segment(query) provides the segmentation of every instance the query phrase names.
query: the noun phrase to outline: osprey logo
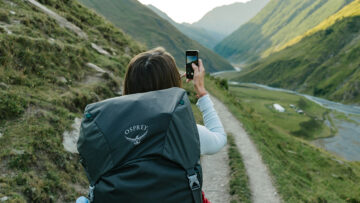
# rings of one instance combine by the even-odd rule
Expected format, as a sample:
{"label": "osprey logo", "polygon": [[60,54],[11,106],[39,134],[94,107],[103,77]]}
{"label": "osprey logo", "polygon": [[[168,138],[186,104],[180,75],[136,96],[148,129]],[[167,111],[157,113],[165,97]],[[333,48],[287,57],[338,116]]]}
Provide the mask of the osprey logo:
{"label": "osprey logo", "polygon": [[[135,125],[130,127],[124,131],[125,137],[127,140],[131,142],[135,145],[136,145],[140,144],[143,139],[145,138],[148,133],[148,126],[146,125]],[[135,134],[135,137],[131,136]]]}

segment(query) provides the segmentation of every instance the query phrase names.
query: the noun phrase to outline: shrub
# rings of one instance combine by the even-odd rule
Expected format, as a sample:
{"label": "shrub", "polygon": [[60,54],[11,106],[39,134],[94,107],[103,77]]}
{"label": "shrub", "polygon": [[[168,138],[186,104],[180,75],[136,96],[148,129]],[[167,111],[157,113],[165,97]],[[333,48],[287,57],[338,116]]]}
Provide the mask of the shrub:
{"label": "shrub", "polygon": [[12,156],[11,160],[10,158],[9,166],[12,168],[21,170],[25,171],[29,170],[29,167],[33,165],[36,161],[36,156],[31,153],[26,152]]}
{"label": "shrub", "polygon": [[299,108],[304,109],[305,109],[309,106],[308,105],[307,101],[303,98],[301,98],[300,100],[299,98],[298,104]]}
{"label": "shrub", "polygon": [[307,138],[311,138],[312,134],[320,128],[322,127],[322,122],[321,120],[317,120],[313,118],[312,117],[309,121],[305,121],[300,123],[300,130],[290,132],[294,135],[300,137]]}
{"label": "shrub", "polygon": [[9,16],[9,14],[2,12],[0,12],[0,21],[4,22],[8,24],[12,23],[11,22]]}
{"label": "shrub", "polygon": [[215,77],[210,77],[211,80],[215,80],[215,84],[222,89],[227,90],[228,90],[228,81],[225,79],[223,79]]}
{"label": "shrub", "polygon": [[18,96],[15,94],[8,93],[3,91],[0,91],[0,113],[1,111],[0,117],[1,121],[3,119],[8,119],[16,117],[23,113],[23,112],[27,105],[26,101],[22,98]]}

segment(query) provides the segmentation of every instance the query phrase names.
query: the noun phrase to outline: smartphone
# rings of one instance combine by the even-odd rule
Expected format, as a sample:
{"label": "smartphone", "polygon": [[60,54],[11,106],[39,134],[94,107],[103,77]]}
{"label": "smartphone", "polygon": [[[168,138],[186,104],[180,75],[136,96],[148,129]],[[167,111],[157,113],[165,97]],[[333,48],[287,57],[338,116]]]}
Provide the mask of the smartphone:
{"label": "smartphone", "polygon": [[191,79],[193,79],[194,73],[192,66],[192,63],[196,64],[198,67],[198,57],[199,51],[197,50],[187,50],[186,53],[186,78]]}

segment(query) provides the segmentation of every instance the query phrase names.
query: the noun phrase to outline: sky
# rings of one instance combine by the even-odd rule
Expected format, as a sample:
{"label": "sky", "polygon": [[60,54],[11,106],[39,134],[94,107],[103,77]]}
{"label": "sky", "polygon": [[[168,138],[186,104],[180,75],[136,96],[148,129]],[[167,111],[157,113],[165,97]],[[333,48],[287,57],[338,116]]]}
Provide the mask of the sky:
{"label": "sky", "polygon": [[146,4],[151,4],[167,14],[171,18],[175,21],[179,23],[188,22],[186,23],[191,23],[195,22],[199,20],[208,12],[214,8],[219,6],[231,4],[237,2],[246,2],[250,0],[138,0],[143,4],[148,5]]}

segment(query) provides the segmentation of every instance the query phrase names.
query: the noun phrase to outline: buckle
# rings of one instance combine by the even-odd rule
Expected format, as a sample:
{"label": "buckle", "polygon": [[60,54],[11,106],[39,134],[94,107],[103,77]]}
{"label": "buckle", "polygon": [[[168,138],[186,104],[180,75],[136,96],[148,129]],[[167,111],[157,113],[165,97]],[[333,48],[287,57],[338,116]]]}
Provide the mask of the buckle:
{"label": "buckle", "polygon": [[197,174],[193,174],[195,175],[191,175],[187,176],[189,180],[189,185],[191,189],[191,190],[195,190],[200,189],[200,185],[199,181],[197,177]]}

